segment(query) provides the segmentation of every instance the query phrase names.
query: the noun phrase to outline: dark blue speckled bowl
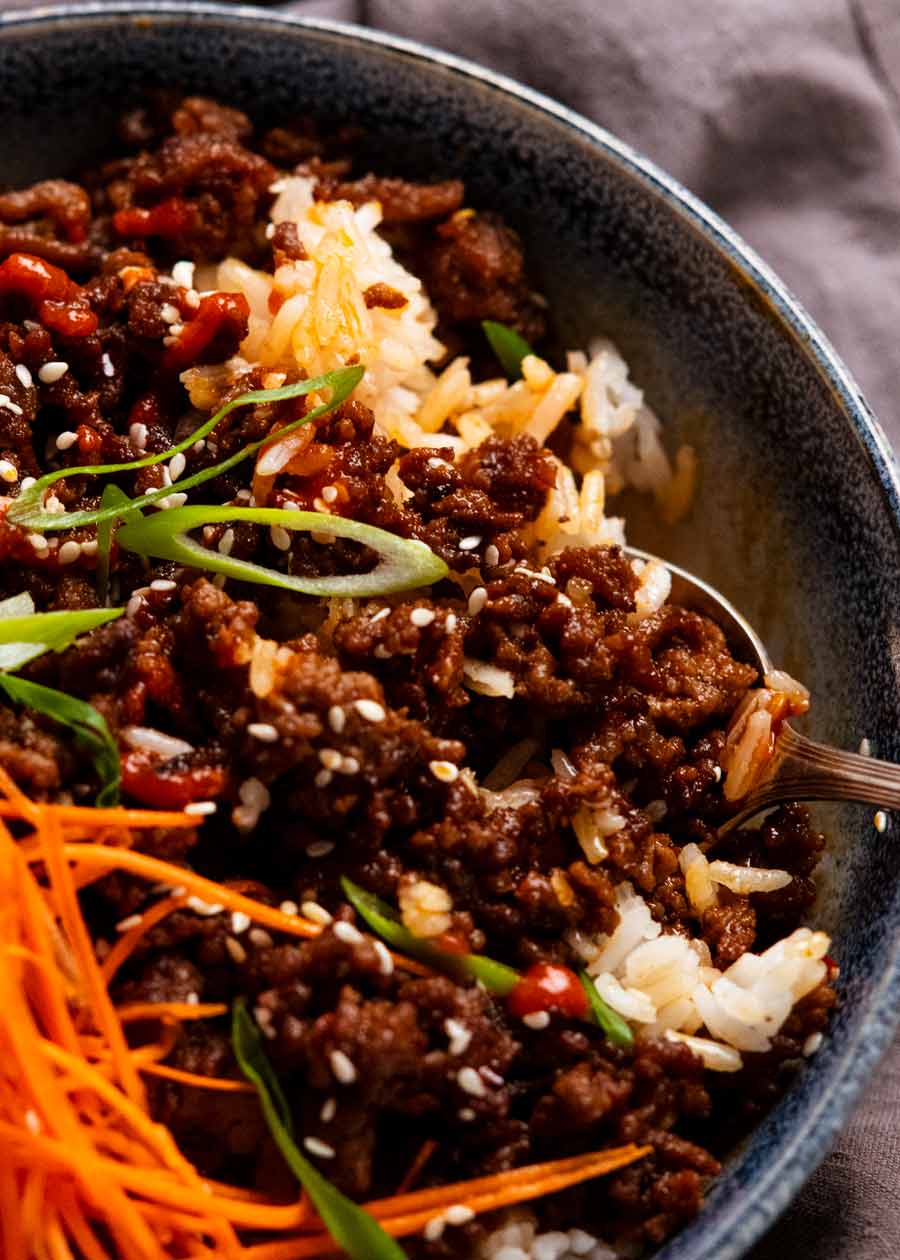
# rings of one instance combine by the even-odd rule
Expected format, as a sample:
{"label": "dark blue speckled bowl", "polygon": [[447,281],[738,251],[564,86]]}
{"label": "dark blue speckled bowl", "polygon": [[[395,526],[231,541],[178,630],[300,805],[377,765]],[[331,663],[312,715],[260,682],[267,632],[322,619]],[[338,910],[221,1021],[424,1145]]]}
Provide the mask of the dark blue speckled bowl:
{"label": "dark blue speckled bowl", "polygon": [[[854,748],[865,734],[880,755],[900,760],[900,561],[898,479],[887,444],[858,390],[831,348],[781,283],[729,229],[679,186],[605,132],[541,96],[474,66],[412,44],[346,27],[292,20],[261,11],[205,5],[135,5],[39,12],[0,19],[0,99],[3,111],[2,182],[9,185],[71,170],[104,150],[118,108],[157,84],[220,95],[267,121],[307,109],[364,122],[377,159],[393,172],[464,176],[470,202],[499,208],[520,229],[567,346],[602,330],[617,339],[674,440],[692,439],[702,456],[703,479],[692,518],[663,537],[639,504],[631,511],[631,538],[717,581],[756,622],[783,665],[809,682],[816,698],[810,729],[819,737]],[[829,1041],[808,1065],[791,1092],[733,1158],[699,1219],[664,1248],[664,1260],[736,1260],[780,1213],[824,1154],[885,1049],[900,1014],[900,852],[893,823],[882,836],[873,830],[871,809],[830,810],[831,856],[816,919],[834,933],[843,1001]]]}

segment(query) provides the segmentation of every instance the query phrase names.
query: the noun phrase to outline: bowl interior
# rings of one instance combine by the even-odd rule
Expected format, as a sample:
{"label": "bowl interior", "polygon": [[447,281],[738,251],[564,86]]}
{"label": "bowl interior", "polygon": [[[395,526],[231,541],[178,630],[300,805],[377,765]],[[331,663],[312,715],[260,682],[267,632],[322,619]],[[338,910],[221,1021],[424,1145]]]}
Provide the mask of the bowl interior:
{"label": "bowl interior", "polygon": [[[702,473],[694,511],[681,527],[662,530],[643,501],[627,503],[630,540],[695,570],[721,587],[758,626],[777,661],[811,685],[815,704],[806,728],[817,737],[854,749],[866,735],[879,755],[900,760],[898,625],[900,621],[900,555],[896,483],[863,404],[821,338],[729,234],[662,177],[595,129],[526,93],[516,94],[448,59],[430,59],[408,46],[256,12],[197,6],[153,12],[133,5],[130,14],[107,10],[0,23],[0,86],[5,114],[4,181],[11,185],[72,171],[103,153],[121,108],[159,86],[224,97],[266,123],[306,111],[364,122],[372,164],[394,173],[464,177],[469,203],[499,209],[524,236],[536,280],[550,299],[559,345],[581,347],[598,333],[614,337],[665,425],[667,445],[690,440],[699,451]],[[896,1022],[900,928],[900,850],[891,833],[875,833],[870,808],[829,809],[831,853],[816,917],[835,937],[843,1001],[829,1043],[806,1068],[797,1085],[731,1162],[700,1218],[664,1248],[666,1260],[738,1257],[781,1210],[823,1153]]]}

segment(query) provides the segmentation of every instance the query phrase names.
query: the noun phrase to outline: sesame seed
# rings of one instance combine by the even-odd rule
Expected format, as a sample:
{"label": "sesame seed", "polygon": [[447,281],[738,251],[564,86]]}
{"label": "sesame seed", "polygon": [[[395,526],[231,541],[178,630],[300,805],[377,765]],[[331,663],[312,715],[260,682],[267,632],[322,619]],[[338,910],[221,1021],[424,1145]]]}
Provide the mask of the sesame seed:
{"label": "sesame seed", "polygon": [[328,709],[328,721],[331,728],[334,733],[339,734],[343,731],[345,724],[346,717],[344,709],[340,706],[334,705]]}
{"label": "sesame seed", "polygon": [[382,620],[388,616],[391,610],[389,606],[386,606],[373,615],[370,619],[369,624],[374,624]]}
{"label": "sesame seed", "polygon": [[130,425],[129,430],[129,437],[131,441],[137,448],[142,449],[146,447],[148,432],[146,424],[135,422]]}
{"label": "sesame seed", "polygon": [[281,913],[289,917],[296,917],[300,913],[299,908],[293,900],[288,899],[281,902],[279,906],[279,909]]}
{"label": "sesame seed", "polygon": [[337,1110],[337,1101],[333,1098],[329,1098],[323,1105],[320,1112],[320,1118],[323,1124],[329,1124],[333,1120]]}
{"label": "sesame seed", "polygon": [[880,833],[884,833],[887,827],[888,821],[888,816],[884,811],[880,810],[874,814],[873,822],[875,829]]}
{"label": "sesame seed", "polygon": [[277,525],[270,526],[269,534],[272,544],[279,550],[285,551],[289,549],[291,544],[291,540],[288,531],[281,526]]}
{"label": "sesame seed", "polygon": [[561,592],[558,592],[556,598],[556,602],[567,608],[573,608],[574,606],[572,600],[565,594]]}
{"label": "sesame seed", "polygon": [[236,911],[231,914],[231,929],[234,934],[239,935],[246,931],[251,926],[251,920],[245,912],[241,911]]}
{"label": "sesame seed", "polygon": [[338,491],[336,487],[332,485],[328,485],[322,488],[321,497],[325,503],[332,503],[338,498]]}
{"label": "sesame seed", "polygon": [[814,1054],[822,1045],[824,1039],[822,1032],[815,1032],[808,1037],[805,1041],[802,1048],[802,1053],[805,1057],[809,1057]]}
{"label": "sesame seed", "polygon": [[63,504],[52,491],[47,497],[44,503],[45,509],[49,512],[57,514],[65,512],[65,508]]}
{"label": "sesame seed", "polygon": [[36,482],[36,479],[31,476],[27,476],[21,479],[20,488],[23,491],[31,488]]}
{"label": "sesame seed", "polygon": [[430,457],[427,461],[427,466],[433,469],[449,467],[448,462],[438,457]]}
{"label": "sesame seed", "polygon": [[410,620],[413,625],[420,628],[428,627],[435,619],[436,614],[433,610],[421,607],[413,609],[410,615]]}
{"label": "sesame seed", "polygon": [[82,555],[87,556],[92,556],[96,555],[98,548],[98,543],[96,539],[84,541],[80,544]]}
{"label": "sesame seed", "polygon": [[487,567],[495,567],[499,564],[500,558],[499,551],[495,544],[489,544],[485,550],[484,555],[484,562]]}
{"label": "sesame seed", "polygon": [[488,595],[487,591],[483,586],[479,586],[472,591],[468,600],[468,610],[469,614],[474,616],[480,613],[485,606],[488,600]]}
{"label": "sesame seed", "polygon": [[382,705],[375,701],[367,699],[361,699],[354,702],[354,706],[358,713],[366,720],[373,723],[379,723],[385,720],[386,712]]}
{"label": "sesame seed", "polygon": [[25,537],[33,549],[39,552],[47,550],[48,546],[47,539],[43,535],[35,533],[30,533]]}
{"label": "sesame seed", "polygon": [[339,1083],[347,1085],[353,1084],[357,1078],[357,1071],[354,1064],[342,1050],[333,1050],[330,1056],[330,1064],[332,1072]]}
{"label": "sesame seed", "polygon": [[176,481],[184,471],[186,466],[186,458],[184,454],[179,452],[169,461],[168,466],[169,473],[172,481]]}
{"label": "sesame seed", "polygon": [[69,364],[63,361],[52,361],[45,364],[39,369],[38,374],[41,383],[50,384],[57,382],[68,370]]}
{"label": "sesame seed", "polygon": [[0,393],[0,406],[10,411],[15,415],[21,416],[23,413],[23,409],[11,400],[8,395]]}
{"label": "sesame seed", "polygon": [[714,768],[714,775],[716,783],[720,782],[722,778],[722,770],[721,766],[717,765]]}
{"label": "sesame seed", "polygon": [[177,585],[174,581],[165,579],[155,579],[150,584],[149,590],[159,592],[170,592],[176,589]]}
{"label": "sesame seed", "polygon": [[339,769],[343,759],[341,754],[336,750],[332,748],[324,748],[319,750],[318,755],[320,763],[327,769],[333,771]]}
{"label": "sesame seed", "polygon": [[457,615],[451,612],[447,616],[445,622],[445,633],[450,634],[454,632],[458,623]]}
{"label": "sesame seed", "polygon": [[449,1050],[450,1055],[456,1056],[464,1054],[469,1047],[473,1035],[470,1029],[454,1018],[447,1018],[444,1023],[444,1030],[450,1041]]}
{"label": "sesame seed", "polygon": [[388,976],[392,974],[394,969],[394,962],[389,951],[382,941],[374,940],[373,945],[374,949],[379,959],[380,970],[383,975]]}
{"label": "sesame seed", "polygon": [[208,801],[198,801],[188,803],[184,808],[184,813],[195,816],[205,816],[215,814],[218,805],[213,801]]}
{"label": "sesame seed", "polygon": [[341,760],[340,764],[337,768],[339,773],[346,775],[353,775],[359,772],[360,766],[358,759],[352,756],[344,756]]}
{"label": "sesame seed", "polygon": [[183,506],[187,500],[187,494],[182,492],[176,492],[156,501],[156,505],[159,509],[164,510],[172,509]]}
{"label": "sesame seed", "polygon": [[269,743],[275,743],[280,737],[278,729],[273,725],[269,723],[256,722],[248,724],[247,731],[252,737],[262,742]]}
{"label": "sesame seed", "polygon": [[334,1158],[336,1153],[333,1147],[316,1137],[312,1136],[304,1138],[304,1146],[310,1153],[321,1158],[326,1159]]}
{"label": "sesame seed", "polygon": [[540,1010],[528,1014],[524,1016],[522,1022],[528,1027],[535,1030],[541,1030],[546,1028],[550,1022],[550,1015],[548,1011],[544,1010]]}
{"label": "sesame seed", "polygon": [[429,762],[429,771],[440,781],[446,783],[452,783],[458,778],[459,770],[457,766],[449,761],[434,760]]}
{"label": "sesame seed", "polygon": [[250,777],[239,786],[238,794],[242,803],[247,806],[260,812],[268,808],[271,803],[270,793],[263,783],[255,777]]}
{"label": "sesame seed", "polygon": [[272,1020],[272,1014],[267,1008],[257,1005],[254,1009],[254,1017],[261,1031],[265,1037],[271,1040],[275,1039],[277,1035],[277,1031],[273,1025]]}
{"label": "sesame seed", "polygon": [[265,235],[266,239],[270,240],[274,237],[275,231],[275,224],[271,223],[266,225],[265,231]]}
{"label": "sesame seed", "polygon": [[444,1217],[447,1223],[452,1226],[458,1226],[466,1223],[474,1218],[475,1212],[468,1205],[456,1204],[448,1207],[444,1212]]}
{"label": "sesame seed", "polygon": [[143,914],[134,914],[118,922],[115,928],[117,932],[122,933],[126,932],[140,925],[143,921]]}
{"label": "sesame seed", "polygon": [[480,1073],[483,1078],[496,1086],[500,1086],[504,1084],[504,1078],[494,1071],[489,1067],[485,1066],[480,1069]]}
{"label": "sesame seed", "polygon": [[77,433],[72,431],[64,431],[57,436],[55,444],[58,450],[65,451],[69,449],[77,442],[78,438]]}
{"label": "sesame seed", "polygon": [[456,1078],[461,1089],[468,1094],[475,1097],[485,1097],[487,1092],[484,1082],[476,1070],[469,1066],[465,1066],[458,1071]]}
{"label": "sesame seed", "polygon": [[330,533],[319,531],[311,531],[310,536],[315,543],[322,545],[330,545],[334,543],[335,539],[335,535]]}
{"label": "sesame seed", "polygon": [[187,993],[185,1000],[186,1004],[193,1006],[199,1005],[199,994],[195,992]]}
{"label": "sesame seed", "polygon": [[180,260],[173,265],[171,272],[172,279],[180,286],[187,289],[192,289],[194,281],[195,267],[194,262],[187,260]]}
{"label": "sesame seed", "polygon": [[316,841],[306,846],[306,855],[312,858],[315,858],[327,856],[334,848],[333,842],[327,841]]}
{"label": "sesame seed", "polygon": [[25,388],[30,388],[33,384],[32,374],[26,365],[22,363],[18,363],[15,367],[15,373],[21,385]]}
{"label": "sesame seed", "polygon": [[327,787],[331,782],[333,778],[333,772],[328,769],[321,769],[316,775],[314,779],[314,786],[321,788]]}
{"label": "sesame seed", "polygon": [[212,578],[212,583],[217,589],[222,590],[226,583],[226,575],[222,573],[218,573]]}
{"label": "sesame seed", "polygon": [[248,934],[248,938],[253,945],[259,948],[264,949],[271,948],[274,944],[272,936],[264,929],[257,927],[253,927]]}
{"label": "sesame seed", "polygon": [[225,556],[230,555],[235,537],[233,529],[227,528],[217,543],[217,552]]}
{"label": "sesame seed", "polygon": [[334,924],[333,932],[336,937],[347,944],[355,945],[363,943],[364,938],[361,932],[351,924],[344,921],[340,921]]}
{"label": "sesame seed", "polygon": [[29,1108],[24,1115],[24,1119],[25,1125],[29,1132],[35,1135],[39,1134],[42,1130],[40,1118],[35,1110]]}
{"label": "sesame seed", "polygon": [[241,964],[247,960],[247,952],[237,939],[228,935],[225,939],[225,947],[229,955],[236,964]]}
{"label": "sesame seed", "polygon": [[463,551],[468,551],[476,549],[480,544],[482,540],[481,536],[476,536],[468,536],[462,539],[459,544],[459,549]]}
{"label": "sesame seed", "polygon": [[212,917],[221,913],[224,907],[220,904],[216,903],[210,903],[197,896],[192,895],[188,898],[186,903],[187,907],[202,917]]}
{"label": "sesame seed", "polygon": [[459,1110],[457,1114],[460,1121],[467,1123],[475,1120],[476,1114],[474,1110],[470,1108],[464,1108]]}
{"label": "sesame seed", "polygon": [[164,322],[170,325],[179,322],[181,318],[179,309],[173,303],[165,303],[160,308],[160,315]]}
{"label": "sesame seed", "polygon": [[9,460],[5,458],[0,459],[0,479],[8,483],[12,483],[18,480],[19,473],[17,467]]}
{"label": "sesame seed", "polygon": [[390,659],[391,654],[384,644],[378,644],[374,649],[373,655],[378,659]]}
{"label": "sesame seed", "polygon": [[445,1224],[444,1214],[440,1214],[427,1221],[423,1231],[423,1235],[426,1240],[430,1242],[438,1241],[444,1232]]}
{"label": "sesame seed", "polygon": [[101,356],[101,367],[103,374],[106,378],[112,378],[115,373],[115,367],[108,353],[104,352]]}
{"label": "sesame seed", "polygon": [[315,901],[308,900],[302,902],[301,909],[304,918],[323,926],[327,926],[332,923],[333,917],[325,908]]}
{"label": "sesame seed", "polygon": [[871,742],[867,737],[863,737],[860,742],[858,751],[861,756],[868,757],[872,755]]}
{"label": "sesame seed", "polygon": [[81,544],[73,540],[69,540],[62,544],[59,549],[58,557],[60,565],[65,565],[73,563],[79,559],[81,555]]}

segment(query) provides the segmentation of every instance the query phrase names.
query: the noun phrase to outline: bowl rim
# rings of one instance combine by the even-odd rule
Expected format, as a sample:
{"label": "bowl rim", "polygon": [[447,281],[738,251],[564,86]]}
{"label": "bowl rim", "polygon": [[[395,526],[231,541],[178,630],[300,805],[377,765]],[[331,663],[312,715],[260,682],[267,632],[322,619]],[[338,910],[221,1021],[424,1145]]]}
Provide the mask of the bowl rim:
{"label": "bowl rim", "polygon": [[[324,36],[343,44],[361,44],[414,61],[425,62],[492,90],[566,127],[595,147],[612,166],[659,198],[732,266],[796,346],[811,360],[864,449],[869,467],[884,498],[896,543],[900,547],[900,466],[880,423],[836,350],[790,289],[739,234],[689,190],[629,144],[563,104],[499,72],[418,41],[352,23],[207,0],[116,0],[112,3],[73,3],[0,13],[0,37],[55,26],[94,24],[120,25],[143,17],[235,26],[259,26]],[[704,1211],[655,1254],[661,1260],[739,1260],[783,1212],[824,1157],[852,1111],[900,1023],[900,927],[898,923],[881,977],[871,988],[863,1018],[845,1033],[829,1075],[841,1082],[839,1091],[820,1091],[808,1103],[796,1128],[761,1169],[755,1169],[730,1204],[719,1204],[708,1216]]]}

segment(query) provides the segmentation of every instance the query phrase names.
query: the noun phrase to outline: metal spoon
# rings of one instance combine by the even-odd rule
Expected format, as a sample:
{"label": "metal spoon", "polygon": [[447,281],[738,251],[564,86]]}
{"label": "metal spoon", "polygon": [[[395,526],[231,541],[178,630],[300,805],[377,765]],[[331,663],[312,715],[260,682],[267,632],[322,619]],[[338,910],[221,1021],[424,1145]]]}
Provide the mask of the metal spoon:
{"label": "metal spoon", "polygon": [[[719,828],[720,836],[746,822],[757,813],[791,801],[852,801],[900,810],[900,766],[819,743],[799,734],[785,720],[776,738],[774,752],[761,777],[744,797],[733,802],[734,813]],[[671,602],[706,615],[720,626],[735,657],[757,668],[761,676],[771,673],[774,667],[763,642],[754,629],[735,607],[712,586],[682,569],[643,551],[627,546],[626,553],[631,557],[664,565],[672,576]]]}

